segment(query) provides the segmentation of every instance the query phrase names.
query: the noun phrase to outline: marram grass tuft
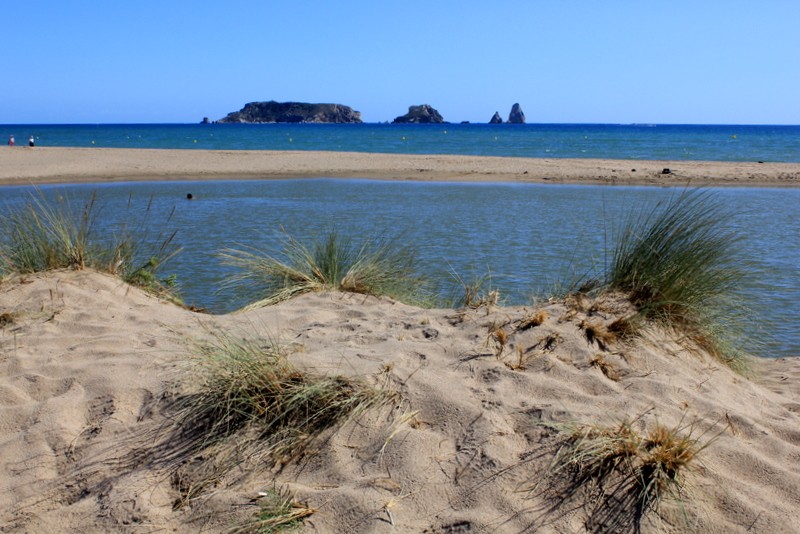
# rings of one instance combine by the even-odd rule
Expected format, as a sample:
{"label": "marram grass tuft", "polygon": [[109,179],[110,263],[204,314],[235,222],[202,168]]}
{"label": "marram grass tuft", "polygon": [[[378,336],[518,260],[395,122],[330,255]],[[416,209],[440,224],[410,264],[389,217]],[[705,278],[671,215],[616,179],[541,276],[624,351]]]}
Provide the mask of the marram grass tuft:
{"label": "marram grass tuft", "polygon": [[256,300],[245,307],[251,309],[274,304],[304,293],[333,290],[378,296],[386,296],[411,304],[424,305],[431,301],[427,281],[414,272],[414,253],[410,248],[394,241],[383,239],[368,239],[358,245],[349,238],[343,237],[334,230],[308,247],[287,234],[283,240],[283,250],[272,251],[225,249],[220,254],[224,263],[239,268],[240,272],[227,280],[225,285],[244,295],[253,295]]}
{"label": "marram grass tuft", "polygon": [[744,367],[744,331],[742,319],[745,315],[740,290],[747,281],[747,258],[742,258],[738,247],[739,235],[726,223],[733,213],[708,191],[686,190],[648,211],[632,214],[619,233],[602,289],[621,292],[627,295],[645,319],[660,322],[680,332],[697,345],[734,368]]}

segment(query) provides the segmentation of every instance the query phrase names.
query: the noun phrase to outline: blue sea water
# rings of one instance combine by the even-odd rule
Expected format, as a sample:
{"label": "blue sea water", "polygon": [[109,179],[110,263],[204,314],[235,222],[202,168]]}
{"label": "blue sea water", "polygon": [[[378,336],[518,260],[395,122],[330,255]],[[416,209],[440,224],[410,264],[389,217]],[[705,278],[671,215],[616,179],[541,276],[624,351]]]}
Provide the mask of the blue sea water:
{"label": "blue sea water", "polygon": [[39,146],[208,149],[231,150],[319,150],[379,153],[446,154],[555,158],[580,158],[800,162],[800,126],[704,125],[527,124],[523,125],[453,124],[427,125],[355,124],[113,124],[85,125],[0,125],[2,140],[13,134],[21,145],[33,134]]}

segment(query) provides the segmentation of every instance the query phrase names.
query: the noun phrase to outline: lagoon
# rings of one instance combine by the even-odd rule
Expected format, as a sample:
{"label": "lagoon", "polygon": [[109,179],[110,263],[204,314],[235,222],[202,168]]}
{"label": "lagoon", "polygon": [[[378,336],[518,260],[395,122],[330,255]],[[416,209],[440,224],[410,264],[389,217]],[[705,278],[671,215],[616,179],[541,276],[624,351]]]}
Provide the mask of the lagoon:
{"label": "lagoon", "polygon": [[[186,303],[217,313],[229,312],[245,302],[222,288],[222,281],[233,272],[215,256],[224,247],[278,247],[285,232],[303,242],[334,228],[355,238],[381,236],[400,239],[417,250],[419,270],[452,290],[458,276],[466,282],[490,274],[492,286],[499,288],[504,305],[530,304],[535,297],[551,293],[556,286],[603,272],[616,228],[630,214],[681,192],[675,188],[466,183],[432,183],[329,179],[296,179],[292,180],[201,182],[133,182],[39,187],[43,196],[78,205],[95,193],[101,212],[96,222],[113,228],[147,216],[153,241],[173,231],[183,251],[164,267],[163,274],[175,273]],[[799,189],[718,188],[711,192],[736,213],[724,223],[739,232],[742,260],[753,275],[751,283],[743,289],[752,312],[751,335],[763,344],[758,354],[771,357],[800,356],[800,337],[796,330],[796,319],[800,314],[800,224],[795,217],[800,200]],[[0,187],[0,204],[4,208],[30,200],[33,187]]]}

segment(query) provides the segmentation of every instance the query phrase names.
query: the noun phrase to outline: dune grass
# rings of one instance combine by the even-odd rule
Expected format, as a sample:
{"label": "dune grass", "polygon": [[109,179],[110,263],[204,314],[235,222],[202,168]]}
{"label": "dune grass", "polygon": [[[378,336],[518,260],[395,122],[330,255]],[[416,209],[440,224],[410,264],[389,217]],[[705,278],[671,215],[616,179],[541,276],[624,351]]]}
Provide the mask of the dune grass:
{"label": "dune grass", "polygon": [[91,243],[91,237],[96,211],[96,199],[94,195],[79,208],[75,208],[67,202],[49,203],[42,195],[32,197],[31,201],[19,208],[13,208],[2,216],[3,240],[0,258],[4,272],[25,274],[57,269],[81,269],[99,261]]}
{"label": "dune grass", "polygon": [[230,534],[274,534],[294,531],[301,527],[304,519],[314,514],[316,510],[298,503],[290,492],[284,488],[274,487],[269,490],[260,494],[258,504],[258,511],[252,519],[232,529]]}
{"label": "dune grass", "polygon": [[227,280],[225,285],[240,294],[254,296],[256,300],[245,308],[250,309],[274,304],[304,293],[333,290],[378,296],[387,296],[410,304],[425,305],[431,301],[427,281],[414,272],[415,255],[409,247],[389,239],[368,239],[359,244],[333,230],[319,240],[308,246],[287,235],[283,236],[282,251],[271,251],[226,249],[220,253],[224,263],[238,268],[240,272]]}
{"label": "dune grass", "polygon": [[[190,381],[190,390],[172,402],[169,410],[173,415],[174,427],[163,444],[168,452],[164,457],[177,464],[198,456],[215,460],[230,453],[220,451],[226,448],[235,451],[234,456],[245,454],[249,460],[271,467],[282,465],[303,454],[308,446],[368,410],[389,402],[396,396],[386,384],[370,384],[364,379],[339,376],[318,375],[298,369],[291,364],[285,351],[270,341],[234,339],[224,335],[217,335],[213,341],[200,347],[197,361],[199,373]],[[240,458],[208,471],[214,476],[242,462]]]}
{"label": "dune grass", "polygon": [[682,333],[697,345],[734,368],[744,368],[743,332],[742,319],[745,315],[740,290],[747,280],[746,258],[741,257],[737,244],[739,237],[726,223],[733,213],[707,191],[687,190],[647,211],[633,213],[619,231],[601,291],[617,291],[626,294],[644,319],[662,323]]}
{"label": "dune grass", "polygon": [[583,488],[587,489],[595,502],[589,521],[591,531],[637,531],[646,514],[656,511],[663,500],[668,499],[683,506],[686,474],[697,466],[701,452],[714,441],[714,437],[703,441],[704,434],[696,435],[694,426],[681,423],[671,428],[658,423],[642,434],[634,429],[635,420],[627,419],[616,425],[572,424],[555,427],[564,437],[546,476],[560,506],[576,497]]}
{"label": "dune grass", "polygon": [[490,270],[481,275],[472,274],[471,278],[466,280],[451,268],[450,275],[453,282],[452,292],[454,296],[449,298],[442,302],[443,307],[464,308],[478,309],[484,307],[488,310],[500,305],[500,292],[493,282],[493,277]]}
{"label": "dune grass", "polygon": [[[68,199],[60,197],[50,201],[40,192],[23,205],[9,209],[0,218],[1,237],[0,242],[0,268],[4,275],[13,274],[21,275],[60,269],[81,270],[87,268],[116,275],[132,285],[177,302],[174,277],[158,278],[158,270],[179,251],[174,242],[175,234],[159,235],[153,240],[146,225],[147,216],[134,228],[101,229],[98,219],[100,210],[95,193],[82,203],[74,204]],[[149,204],[146,213],[150,212]]]}

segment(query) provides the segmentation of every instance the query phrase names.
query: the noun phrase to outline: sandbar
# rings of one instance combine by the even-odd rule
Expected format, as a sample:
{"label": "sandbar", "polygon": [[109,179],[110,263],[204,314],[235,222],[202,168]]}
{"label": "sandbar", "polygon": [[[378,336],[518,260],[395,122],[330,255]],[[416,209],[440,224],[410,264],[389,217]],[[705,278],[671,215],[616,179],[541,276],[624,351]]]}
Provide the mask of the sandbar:
{"label": "sandbar", "polygon": [[320,177],[426,181],[546,183],[577,184],[684,186],[800,187],[800,163],[562,159],[441,155],[420,155],[314,151],[277,151],[38,147],[1,147],[0,152],[0,185],[91,183],[130,181],[316,178]]}

